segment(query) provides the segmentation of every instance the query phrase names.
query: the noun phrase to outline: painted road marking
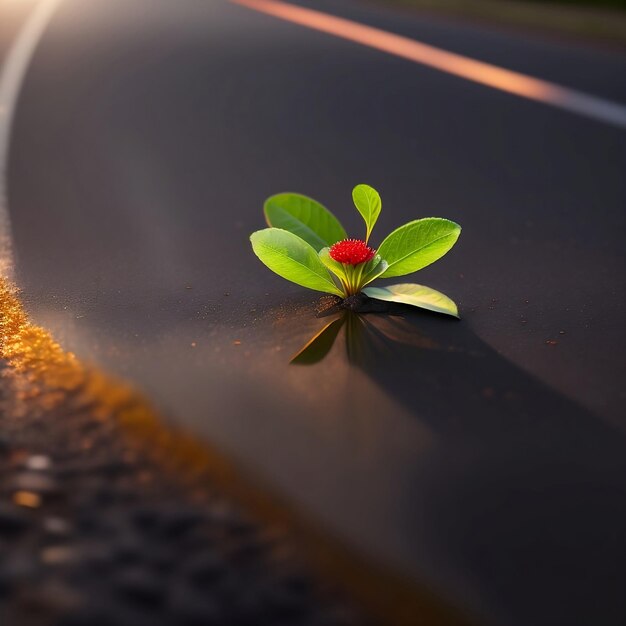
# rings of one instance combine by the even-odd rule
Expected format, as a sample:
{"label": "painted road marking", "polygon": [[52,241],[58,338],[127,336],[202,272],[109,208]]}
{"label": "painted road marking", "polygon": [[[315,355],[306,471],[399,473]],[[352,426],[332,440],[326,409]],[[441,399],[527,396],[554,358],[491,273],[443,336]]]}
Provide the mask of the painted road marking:
{"label": "painted road marking", "polygon": [[35,50],[60,1],[61,0],[41,0],[32,11],[7,54],[0,76],[0,277],[12,277],[14,267],[10,219],[8,206],[6,174],[12,122],[17,101],[25,75]]}
{"label": "painted road marking", "polygon": [[265,14],[372,48],[502,91],[575,113],[622,128],[626,128],[626,105],[611,101],[540,79],[457,54],[373,27],[318,11],[293,5],[276,0],[230,0],[235,3]]}

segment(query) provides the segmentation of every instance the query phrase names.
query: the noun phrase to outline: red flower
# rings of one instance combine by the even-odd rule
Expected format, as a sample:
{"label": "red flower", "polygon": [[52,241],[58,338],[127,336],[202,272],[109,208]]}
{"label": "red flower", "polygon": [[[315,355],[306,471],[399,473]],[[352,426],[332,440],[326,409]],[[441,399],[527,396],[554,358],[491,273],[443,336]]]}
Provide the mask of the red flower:
{"label": "red flower", "polygon": [[364,241],[355,239],[345,239],[331,246],[329,252],[331,258],[340,263],[352,265],[357,265],[368,261],[375,257],[376,251],[367,245]]}

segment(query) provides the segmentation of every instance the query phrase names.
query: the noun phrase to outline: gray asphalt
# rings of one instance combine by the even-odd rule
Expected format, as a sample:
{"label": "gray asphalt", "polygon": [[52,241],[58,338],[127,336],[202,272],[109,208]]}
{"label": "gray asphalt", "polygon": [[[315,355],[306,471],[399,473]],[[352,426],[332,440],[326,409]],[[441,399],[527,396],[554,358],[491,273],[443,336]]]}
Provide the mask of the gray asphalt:
{"label": "gray asphalt", "polygon": [[[489,624],[622,624],[625,616],[626,424],[624,417],[624,230],[626,134],[612,126],[494,90],[220,1],[66,0],[46,33],[27,76],[13,128],[8,180],[18,280],[35,321],[51,329],[66,347],[137,383],[169,416],[220,446],[338,537],[399,570]],[[281,190],[301,191],[325,202],[357,237],[363,229],[349,198],[353,184],[365,181],[381,190],[384,210],[372,240],[410,219],[435,214],[460,222],[465,230],[452,253],[414,279],[449,294],[460,304],[461,322],[403,310],[401,317],[369,316],[345,326],[328,358],[311,367],[289,365],[289,358],[330,319],[314,316],[319,298],[270,274],[251,253],[247,235],[262,226],[262,199]],[[454,51],[626,104],[626,57],[615,53],[438,20],[353,2],[310,2],[314,6]]]}

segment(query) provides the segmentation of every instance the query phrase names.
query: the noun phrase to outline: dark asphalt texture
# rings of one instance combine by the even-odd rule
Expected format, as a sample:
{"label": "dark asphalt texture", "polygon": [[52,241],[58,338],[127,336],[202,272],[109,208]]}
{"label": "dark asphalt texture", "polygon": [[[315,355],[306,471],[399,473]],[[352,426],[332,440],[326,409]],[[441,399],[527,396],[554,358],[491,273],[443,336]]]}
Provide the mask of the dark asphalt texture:
{"label": "dark asphalt texture", "polygon": [[[490,624],[622,624],[625,617],[626,495],[624,279],[625,133],[612,126],[500,92],[224,2],[146,0],[66,1],[48,29],[29,71],[17,111],[9,164],[9,200],[17,259],[16,275],[34,319],[51,330],[64,346],[136,382],[165,412],[225,449],[339,537],[400,570]],[[251,253],[247,235],[263,226],[262,201],[272,194],[287,189],[313,195],[337,213],[354,237],[364,230],[349,198],[352,186],[361,181],[380,189],[384,209],[372,241],[412,218],[434,215],[454,219],[464,227],[459,243],[449,255],[413,278],[450,295],[460,304],[461,322],[406,310],[399,316],[370,315],[350,333],[350,359],[339,340],[326,359],[311,367],[289,366],[289,359],[328,319],[314,316],[319,298],[270,274]],[[353,2],[306,3],[454,51],[623,103],[626,99],[626,59],[618,54],[421,17]]]}

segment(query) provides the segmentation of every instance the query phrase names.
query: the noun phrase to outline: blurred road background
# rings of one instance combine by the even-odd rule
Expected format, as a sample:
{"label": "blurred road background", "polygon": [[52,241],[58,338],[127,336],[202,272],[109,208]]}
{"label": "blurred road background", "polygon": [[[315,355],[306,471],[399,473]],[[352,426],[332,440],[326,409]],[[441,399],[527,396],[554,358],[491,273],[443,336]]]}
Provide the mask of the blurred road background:
{"label": "blurred road background", "polygon": [[[17,280],[34,321],[51,330],[65,347],[136,383],[170,418],[216,444],[315,519],[328,532],[490,624],[622,624],[625,616],[626,470],[624,359],[626,148],[624,128],[613,118],[591,117],[498,90],[231,2],[188,0],[64,0],[46,30],[27,73],[13,121],[7,184]],[[289,365],[289,357],[328,321],[315,318],[316,297],[271,275],[250,252],[248,234],[263,226],[262,201],[283,189],[313,195],[339,215],[353,237],[363,230],[349,197],[353,185],[365,181],[381,191],[384,209],[372,240],[411,219],[431,215],[452,218],[464,227],[454,252],[415,279],[451,295],[460,305],[461,323],[409,311],[393,320],[367,316],[375,331],[358,340],[373,357],[354,363],[338,341],[328,359],[308,369]],[[296,3],[564,87],[623,112],[626,108],[626,56],[615,46],[590,45],[351,0]]]}

